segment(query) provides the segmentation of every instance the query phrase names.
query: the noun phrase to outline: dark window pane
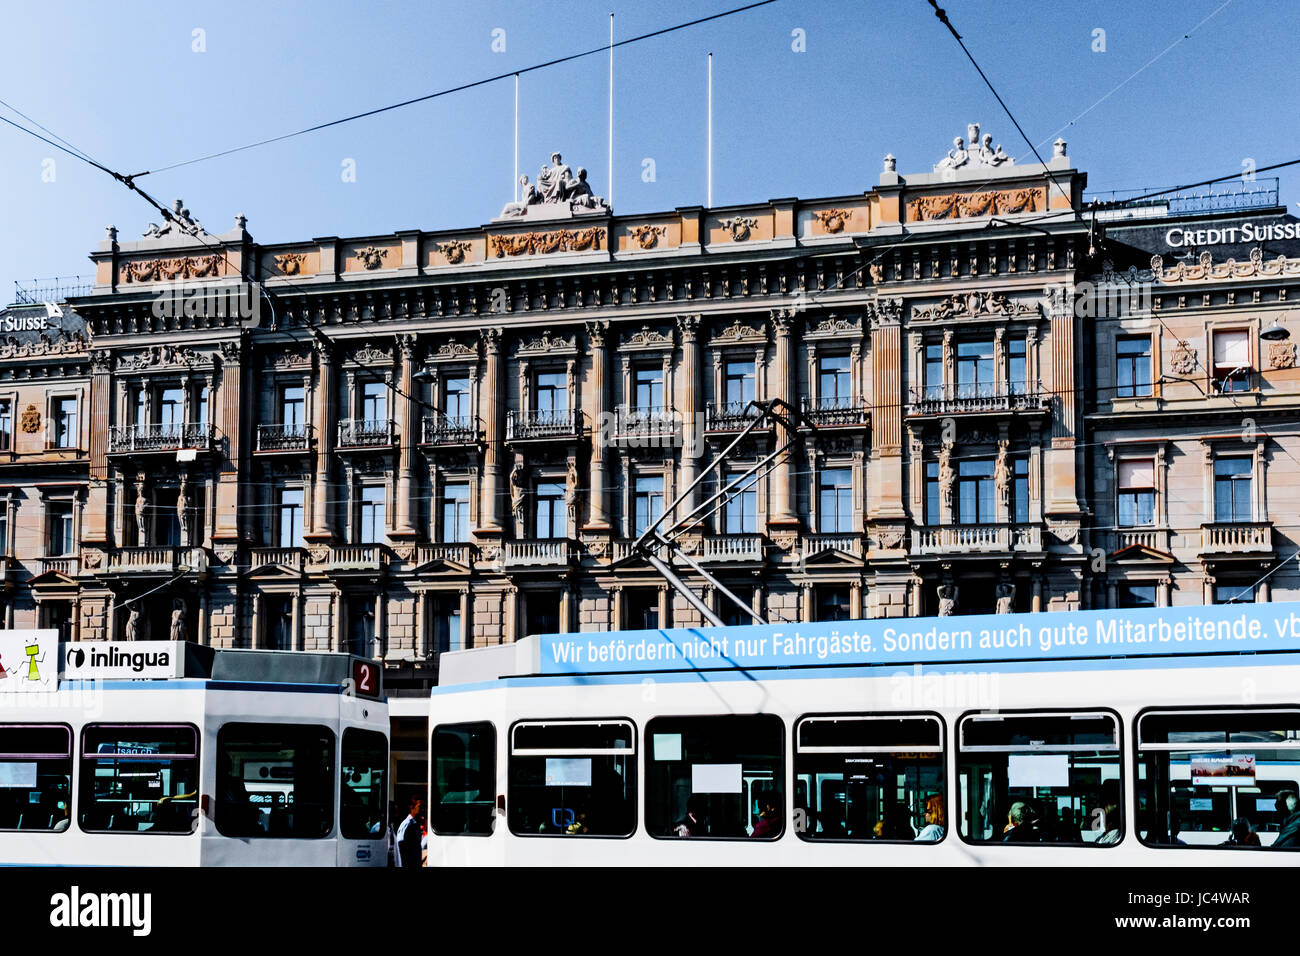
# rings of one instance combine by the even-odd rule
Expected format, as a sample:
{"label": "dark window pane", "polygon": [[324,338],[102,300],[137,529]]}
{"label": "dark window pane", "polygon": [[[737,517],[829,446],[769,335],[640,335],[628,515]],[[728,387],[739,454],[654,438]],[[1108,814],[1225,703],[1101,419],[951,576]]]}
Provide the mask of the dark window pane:
{"label": "dark window pane", "polygon": [[349,839],[382,839],[387,821],[387,802],[388,750],[387,741],[383,734],[354,728],[344,729],[342,745],[340,808],[340,830],[343,837]]}
{"label": "dark window pane", "polygon": [[194,727],[179,725],[87,725],[82,731],[79,821],[83,830],[141,833],[192,833],[197,825],[199,759],[198,734]]}
{"label": "dark window pane", "polygon": [[217,830],[227,836],[254,838],[321,838],[331,833],[334,808],[334,733],[325,727],[307,725],[228,723],[218,734],[216,820]]}
{"label": "dark window pane", "polygon": [[72,768],[71,729],[65,725],[0,725],[0,830],[33,830],[60,831],[68,829],[71,804],[70,787]]}
{"label": "dark window pane", "polygon": [[519,724],[514,728],[509,770],[509,822],[511,831],[518,834],[568,836],[628,836],[635,828],[636,788],[636,763],[632,726],[626,722],[582,723]]}
{"label": "dark window pane", "polygon": [[494,827],[496,783],[495,770],[496,742],[493,724],[475,723],[438,725],[432,734],[431,749],[433,791],[430,798],[429,817],[431,829],[441,835],[490,835]]}

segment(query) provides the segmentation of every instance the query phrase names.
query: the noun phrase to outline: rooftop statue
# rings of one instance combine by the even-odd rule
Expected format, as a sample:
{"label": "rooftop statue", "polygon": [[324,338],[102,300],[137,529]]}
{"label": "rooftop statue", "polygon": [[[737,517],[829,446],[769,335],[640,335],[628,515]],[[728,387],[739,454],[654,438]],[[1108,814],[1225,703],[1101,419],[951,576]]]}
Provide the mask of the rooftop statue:
{"label": "rooftop statue", "polygon": [[206,231],[196,219],[192,218],[188,209],[184,207],[183,200],[178,198],[174,202],[172,210],[161,226],[151,222],[143,235],[146,239],[181,234],[193,236],[206,235]]}
{"label": "rooftop statue", "polygon": [[521,197],[519,201],[506,204],[498,218],[563,218],[577,214],[610,213],[610,206],[603,198],[595,196],[586,180],[587,171],[579,166],[575,174],[563,161],[560,153],[555,152],[550,155],[550,163],[542,165],[535,184],[530,183],[527,176],[520,176]]}
{"label": "rooftop statue", "polygon": [[991,135],[986,133],[981,137],[979,124],[968,124],[968,138],[956,137],[953,142],[954,146],[948,153],[934,168],[936,172],[949,169],[984,167],[999,167],[1005,164],[1014,166],[1014,160],[1004,152],[1001,143],[994,147]]}

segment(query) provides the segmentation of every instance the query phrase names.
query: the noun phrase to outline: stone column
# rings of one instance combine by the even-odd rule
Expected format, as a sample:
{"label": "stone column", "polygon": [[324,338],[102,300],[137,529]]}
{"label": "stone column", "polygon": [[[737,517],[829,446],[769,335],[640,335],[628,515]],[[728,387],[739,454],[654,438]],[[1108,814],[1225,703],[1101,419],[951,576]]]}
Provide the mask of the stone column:
{"label": "stone column", "polygon": [[[771,317],[775,333],[775,356],[772,379],[767,397],[780,399],[789,404],[794,404],[792,327],[794,322],[793,313],[788,310],[772,310]],[[793,449],[789,449],[777,458],[773,474],[772,508],[768,525],[779,526],[798,526],[799,522],[794,505]],[[780,447],[796,438],[795,432],[779,422],[776,426],[776,446]]]}
{"label": "stone column", "polygon": [[589,407],[587,411],[592,429],[588,523],[583,530],[604,531],[609,530],[608,487],[606,440],[612,434],[612,428],[607,420],[609,383],[608,352],[605,338],[609,327],[608,320],[586,322],[591,357],[591,385],[587,397]]}
{"label": "stone column", "polygon": [[[677,324],[681,337],[682,358],[681,363],[681,393],[680,402],[674,402],[682,416],[683,440],[681,459],[681,489],[688,488],[699,476],[699,458],[703,448],[703,419],[699,381],[699,365],[700,351],[699,344],[700,314],[677,315]],[[689,513],[700,500],[697,490],[683,503],[682,514]]]}
{"label": "stone column", "polygon": [[1048,388],[1055,393],[1051,430],[1051,446],[1047,453],[1048,485],[1045,510],[1048,516],[1077,516],[1080,511],[1077,490],[1076,432],[1077,428],[1077,410],[1075,362],[1075,321],[1072,295],[1061,290],[1050,297],[1050,330],[1051,380]]}
{"label": "stone column", "polygon": [[870,518],[905,519],[902,465],[901,299],[879,300],[872,310],[871,348],[872,374],[872,448],[873,468],[876,478],[870,489]]}
{"label": "stone column", "polygon": [[416,337],[410,334],[397,335],[397,353],[400,359],[399,380],[398,387],[395,391],[396,423],[399,436],[398,467],[394,528],[390,538],[416,538],[416,531],[411,520],[412,490],[414,479],[415,446],[418,441],[414,404],[411,398],[414,381],[413,371]]}
{"label": "stone column", "polygon": [[332,453],[336,436],[334,397],[335,377],[332,348],[318,341],[314,347],[318,374],[314,394],[313,422],[316,432],[316,445],[313,505],[309,531],[303,537],[320,541],[331,541],[335,535],[329,504],[330,500]]}
{"label": "stone column", "polygon": [[241,472],[246,472],[243,440],[246,423],[251,421],[250,417],[241,415],[241,408],[247,408],[242,383],[242,359],[247,353],[243,341],[222,342],[220,349],[221,360],[220,397],[217,412],[219,419],[216,424],[225,441],[225,453],[221,456],[214,505],[216,528],[214,538],[218,541],[236,542],[247,537],[240,523]]}
{"label": "stone column", "polygon": [[476,532],[481,535],[498,536],[502,534],[502,510],[501,467],[503,456],[503,413],[501,363],[501,334],[499,329],[488,328],[481,331],[485,349],[485,366],[480,388],[479,406],[482,410],[485,440],[484,463],[481,491],[482,503],[479,512],[479,526]]}
{"label": "stone column", "polygon": [[[82,529],[82,540],[92,544],[107,545],[109,540],[107,523],[108,517],[108,467],[107,456],[110,428],[109,415],[111,403],[111,353],[106,350],[97,350],[91,353],[92,376],[89,403],[91,422],[89,447],[90,455],[89,467],[91,476],[100,476],[99,480],[92,480],[89,487],[88,514]],[[115,544],[122,546],[120,539]]]}

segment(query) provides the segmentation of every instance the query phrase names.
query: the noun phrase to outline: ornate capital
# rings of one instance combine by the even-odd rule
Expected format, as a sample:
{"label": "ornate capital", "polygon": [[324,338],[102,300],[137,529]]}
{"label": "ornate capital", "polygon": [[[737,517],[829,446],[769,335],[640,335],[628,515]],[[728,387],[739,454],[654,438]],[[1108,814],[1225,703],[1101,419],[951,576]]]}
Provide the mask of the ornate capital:
{"label": "ornate capital", "polygon": [[586,330],[590,343],[593,348],[603,348],[605,345],[605,337],[609,328],[609,324],[608,320],[594,320],[585,323]]}
{"label": "ornate capital", "polygon": [[233,341],[225,341],[220,344],[220,353],[223,363],[237,363],[241,360],[243,349],[243,343],[237,339]]}
{"label": "ornate capital", "polygon": [[689,342],[694,344],[697,340],[698,334],[701,322],[701,314],[676,315],[676,320],[677,326],[682,336],[683,343]]}
{"label": "ornate capital", "polygon": [[111,353],[105,349],[97,349],[92,352],[90,357],[91,361],[92,369],[94,373],[108,373],[111,369]]}
{"label": "ornate capital", "polygon": [[790,332],[794,318],[794,314],[793,310],[787,309],[774,309],[770,311],[769,316],[778,337],[787,337]]}
{"label": "ornate capital", "polygon": [[501,330],[498,328],[483,328],[480,333],[488,355],[499,355],[501,350]]}
{"label": "ornate capital", "polygon": [[403,361],[409,362],[412,358],[415,350],[417,338],[414,334],[404,333],[396,336],[397,347]]}

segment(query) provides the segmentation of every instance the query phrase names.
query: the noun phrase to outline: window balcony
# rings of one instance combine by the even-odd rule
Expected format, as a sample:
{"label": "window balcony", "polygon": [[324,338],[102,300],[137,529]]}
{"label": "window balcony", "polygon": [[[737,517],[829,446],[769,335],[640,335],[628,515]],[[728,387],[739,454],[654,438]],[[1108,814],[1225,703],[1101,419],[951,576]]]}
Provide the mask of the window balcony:
{"label": "window balcony", "polygon": [[576,439],[579,433],[579,414],[573,409],[542,410],[534,409],[525,411],[512,411],[507,415],[506,441],[520,441],[559,438]]}
{"label": "window balcony", "polygon": [[116,574],[173,574],[185,571],[194,572],[203,570],[207,564],[202,548],[190,548],[167,546],[119,548],[109,555],[108,572]]}
{"label": "window balcony", "polygon": [[1049,412],[1051,396],[1044,392],[1040,382],[1033,383],[963,384],[952,386],[930,386],[912,389],[911,398],[906,407],[906,415],[912,417],[1004,413],[1045,414]]}
{"label": "window balcony", "polygon": [[37,573],[42,574],[53,572],[75,578],[79,573],[79,558],[75,556],[56,556],[54,557],[42,557],[37,559],[38,565]]}
{"label": "window balcony", "polygon": [[185,450],[212,451],[214,441],[214,428],[205,423],[138,424],[111,426],[109,438],[109,454],[164,453]]}
{"label": "window balcony", "polygon": [[825,397],[814,400],[806,398],[802,400],[802,414],[805,421],[818,428],[860,427],[868,423],[869,413],[865,404],[861,401],[849,398],[835,398]]}
{"label": "window balcony", "polygon": [[278,424],[258,425],[256,435],[256,452],[302,452],[310,449],[312,437],[312,426],[304,423],[295,424]]}
{"label": "window balcony", "polygon": [[252,549],[250,556],[250,570],[256,570],[266,567],[281,567],[298,573],[302,573],[305,561],[303,548],[293,548],[265,547]]}
{"label": "window balcony", "polygon": [[1111,551],[1116,553],[1131,547],[1137,546],[1168,554],[1170,549],[1170,532],[1167,528],[1145,527],[1115,529],[1112,535],[1113,545]]}
{"label": "window balcony", "polygon": [[738,432],[744,430],[753,420],[761,415],[760,410],[748,403],[734,402],[730,403],[708,403],[706,410],[706,432]]}
{"label": "window balcony", "polygon": [[453,446],[474,445],[480,440],[480,430],[478,420],[471,416],[451,417],[439,414],[435,416],[425,416],[422,421],[421,443],[427,445]]}
{"label": "window balcony", "polygon": [[615,411],[615,442],[632,447],[668,447],[681,443],[682,421],[675,409],[664,407],[636,407],[618,406]]}
{"label": "window balcony", "polygon": [[327,545],[309,548],[308,553],[312,562],[326,572],[354,572],[379,573],[386,565],[386,548],[380,544],[348,544],[346,545]]}
{"label": "window balcony", "polygon": [[413,566],[420,567],[434,562],[438,562],[466,567],[471,567],[475,556],[476,546],[470,543],[427,543],[418,545],[412,559]]}
{"label": "window balcony", "polygon": [[764,538],[758,534],[722,534],[720,535],[706,535],[703,539],[703,545],[700,557],[701,562],[720,563],[732,562],[741,563],[762,562],[764,555]]}
{"label": "window balcony", "polygon": [[1270,555],[1274,552],[1273,537],[1273,526],[1271,522],[1215,522],[1202,524],[1202,537],[1200,551],[1201,556],[1218,555],[1234,556],[1238,555],[1251,556]]}
{"label": "window balcony", "polygon": [[560,567],[568,566],[574,555],[571,543],[566,537],[559,539],[540,539],[505,542],[503,561],[506,570],[519,570],[535,568]]}
{"label": "window balcony", "polygon": [[803,535],[800,554],[804,560],[826,552],[840,552],[860,559],[863,554],[863,540],[861,535],[849,533],[827,533]]}
{"label": "window balcony", "polygon": [[913,529],[911,553],[915,556],[933,556],[971,554],[1033,553],[1042,551],[1041,525],[1035,524],[955,524],[951,525],[917,527]]}
{"label": "window balcony", "polygon": [[394,420],[349,419],[339,422],[337,448],[370,448],[392,446],[394,437]]}

